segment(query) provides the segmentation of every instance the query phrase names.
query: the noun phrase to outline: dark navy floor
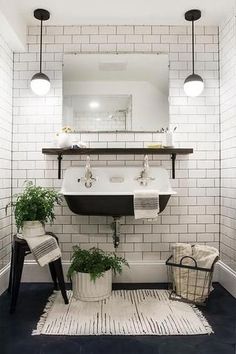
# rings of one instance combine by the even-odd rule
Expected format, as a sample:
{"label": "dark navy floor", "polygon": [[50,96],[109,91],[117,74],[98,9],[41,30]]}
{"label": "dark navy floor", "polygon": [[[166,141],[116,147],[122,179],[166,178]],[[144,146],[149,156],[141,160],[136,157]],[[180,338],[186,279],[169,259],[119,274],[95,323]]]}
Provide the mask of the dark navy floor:
{"label": "dark navy floor", "polygon": [[[0,353],[3,354],[113,354],[236,354],[236,300],[219,285],[216,285],[214,291],[211,295],[207,308],[203,310],[204,314],[213,328],[215,333],[211,335],[191,336],[31,336],[31,332],[35,327],[49,296],[52,291],[52,284],[22,284],[19,297],[16,313],[12,315],[8,314],[9,306],[9,297],[7,293],[3,294],[0,298]],[[123,284],[121,285],[116,285],[116,288],[159,288],[161,285],[153,284],[137,284],[128,285]]]}

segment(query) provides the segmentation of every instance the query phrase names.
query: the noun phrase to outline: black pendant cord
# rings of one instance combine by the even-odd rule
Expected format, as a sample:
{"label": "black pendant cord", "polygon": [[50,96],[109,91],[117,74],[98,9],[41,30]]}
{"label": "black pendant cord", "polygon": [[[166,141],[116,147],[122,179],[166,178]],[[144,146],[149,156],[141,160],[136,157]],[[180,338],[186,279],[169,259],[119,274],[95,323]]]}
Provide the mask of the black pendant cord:
{"label": "black pendant cord", "polygon": [[194,50],[194,20],[192,20],[192,65],[193,75],[195,72],[195,65]]}
{"label": "black pendant cord", "polygon": [[42,27],[43,21],[41,18],[41,22],[40,35],[40,74],[42,71]]}

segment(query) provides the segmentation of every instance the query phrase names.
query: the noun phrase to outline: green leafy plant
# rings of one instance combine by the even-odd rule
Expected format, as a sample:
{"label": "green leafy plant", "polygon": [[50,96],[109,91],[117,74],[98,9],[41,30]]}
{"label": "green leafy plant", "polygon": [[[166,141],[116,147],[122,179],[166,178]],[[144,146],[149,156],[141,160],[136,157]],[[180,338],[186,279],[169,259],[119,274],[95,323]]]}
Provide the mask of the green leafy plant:
{"label": "green leafy plant", "polygon": [[81,249],[79,246],[74,246],[73,249],[72,262],[69,268],[68,273],[68,278],[71,278],[74,273],[80,272],[85,273],[89,273],[92,281],[94,281],[98,278],[104,275],[104,272],[110,269],[116,274],[120,274],[122,271],[122,265],[129,266],[127,261],[123,258],[118,256],[114,253],[108,253],[98,248],[92,248],[88,250]]}
{"label": "green leafy plant", "polygon": [[24,188],[23,192],[14,196],[13,197],[13,201],[9,203],[6,207],[6,213],[9,206],[13,206],[16,224],[18,232],[22,228],[24,221],[39,221],[43,223],[51,222],[55,219],[54,208],[55,204],[61,205],[62,199],[58,192],[52,189],[46,188],[39,186],[35,186],[31,181],[27,181]]}

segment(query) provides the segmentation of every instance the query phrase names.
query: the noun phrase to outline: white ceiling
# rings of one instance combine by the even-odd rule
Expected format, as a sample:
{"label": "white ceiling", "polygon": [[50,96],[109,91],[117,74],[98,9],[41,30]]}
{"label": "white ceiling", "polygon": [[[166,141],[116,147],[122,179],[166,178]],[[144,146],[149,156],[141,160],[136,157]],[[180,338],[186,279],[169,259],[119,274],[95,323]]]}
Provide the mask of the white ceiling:
{"label": "white ceiling", "polygon": [[62,25],[95,24],[182,24],[186,23],[184,19],[184,13],[188,10],[194,8],[198,8],[202,10],[202,15],[201,24],[216,25],[220,24],[227,14],[231,13],[235,0],[143,0],[8,0],[8,3],[13,3],[15,7],[28,24],[34,24],[38,22],[33,19],[33,10],[40,7],[47,9],[51,12],[51,18],[48,24],[53,25],[57,24]]}
{"label": "white ceiling", "polygon": [[202,18],[198,22],[199,25],[219,25],[228,16],[234,12],[234,4],[236,7],[236,0],[134,0],[0,0],[0,32],[9,44],[13,51],[25,51],[26,47],[26,41],[27,25],[39,25],[39,21],[35,20],[33,16],[33,11],[37,8],[44,8],[50,11],[51,17],[47,24],[50,25],[81,25],[102,24],[107,25],[118,24],[134,24],[185,25],[184,14],[188,9],[197,8],[202,10]]}

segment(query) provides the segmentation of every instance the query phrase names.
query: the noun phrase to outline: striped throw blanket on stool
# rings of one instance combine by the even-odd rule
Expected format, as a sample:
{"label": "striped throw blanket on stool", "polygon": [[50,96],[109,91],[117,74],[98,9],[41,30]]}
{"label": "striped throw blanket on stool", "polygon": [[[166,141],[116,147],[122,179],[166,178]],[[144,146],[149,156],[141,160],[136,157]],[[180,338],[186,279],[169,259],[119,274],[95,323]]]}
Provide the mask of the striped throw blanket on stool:
{"label": "striped throw blanket on stool", "polygon": [[58,245],[57,241],[53,236],[49,235],[44,235],[40,236],[34,237],[29,237],[25,238],[31,251],[35,259],[39,265],[43,267],[45,265],[60,258],[61,256],[61,251]]}
{"label": "striped throw blanket on stool", "polygon": [[137,190],[139,191],[134,191],[134,211],[135,219],[156,219],[158,215],[159,211],[159,194],[157,190]]}

